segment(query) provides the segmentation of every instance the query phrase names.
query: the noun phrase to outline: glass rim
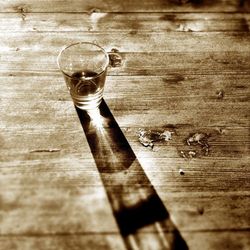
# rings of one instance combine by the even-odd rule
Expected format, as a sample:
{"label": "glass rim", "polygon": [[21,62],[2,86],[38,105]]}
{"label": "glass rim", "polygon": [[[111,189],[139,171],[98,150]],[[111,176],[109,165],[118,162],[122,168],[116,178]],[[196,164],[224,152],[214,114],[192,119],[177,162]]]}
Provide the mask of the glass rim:
{"label": "glass rim", "polygon": [[106,60],[107,58],[106,63],[103,68],[101,67],[97,69],[102,69],[102,71],[96,75],[92,77],[87,77],[84,79],[93,79],[97,77],[104,72],[107,67],[108,67],[109,63],[109,56],[107,52],[100,46],[94,43],[90,42],[76,42],[65,46],[59,53],[57,57],[57,64],[60,71],[67,76],[73,79],[79,79],[75,77],[68,74],[63,70],[62,70],[60,66],[59,59],[63,52],[67,49],[73,46],[78,45],[85,44],[89,45],[93,45],[101,49],[101,51],[104,53]]}

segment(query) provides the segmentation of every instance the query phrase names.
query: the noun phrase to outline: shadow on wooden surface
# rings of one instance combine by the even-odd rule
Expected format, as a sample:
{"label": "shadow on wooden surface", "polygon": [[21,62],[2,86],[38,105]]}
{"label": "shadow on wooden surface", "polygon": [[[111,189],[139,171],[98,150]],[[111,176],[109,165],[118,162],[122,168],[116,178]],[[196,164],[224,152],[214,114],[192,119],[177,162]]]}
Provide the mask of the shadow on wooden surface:
{"label": "shadow on wooden surface", "polygon": [[167,210],[149,180],[126,139],[105,102],[103,100],[99,110],[88,112],[76,108],[90,147],[109,199],[115,217],[125,244],[127,249],[156,249],[187,250],[188,248],[184,240],[170,218]]}

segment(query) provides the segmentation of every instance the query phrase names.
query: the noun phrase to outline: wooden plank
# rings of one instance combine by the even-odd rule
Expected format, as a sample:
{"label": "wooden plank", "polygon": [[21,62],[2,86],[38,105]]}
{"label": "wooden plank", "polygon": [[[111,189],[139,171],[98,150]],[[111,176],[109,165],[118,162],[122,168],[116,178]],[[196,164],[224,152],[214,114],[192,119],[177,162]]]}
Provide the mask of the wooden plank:
{"label": "wooden plank", "polygon": [[[42,32],[67,32],[76,31],[80,32],[84,31],[105,32],[122,32],[126,31],[135,34],[139,31],[155,32],[164,31],[190,32],[235,31],[249,31],[250,14],[244,13],[237,14],[227,13],[171,13],[167,14],[163,13],[136,13],[94,13],[90,14],[84,13],[25,13],[25,17],[19,13],[0,13],[0,28],[1,32],[17,32],[33,31]],[[64,18],[66,14],[68,18]]]}
{"label": "wooden plank", "polygon": [[[71,234],[82,235],[95,234],[112,235],[119,234],[118,230],[114,222],[111,214],[107,212],[108,210],[103,198],[103,191],[101,187],[92,187],[87,191],[81,187],[69,191],[66,187],[59,192],[51,187],[45,188],[38,187],[37,192],[30,188],[20,189],[18,192],[12,188],[10,190],[4,189],[5,192],[1,200],[2,215],[1,230],[1,236],[11,237],[19,235],[41,236],[52,235],[67,235]],[[185,192],[173,192],[167,188],[158,189],[162,199],[172,218],[177,226],[183,233],[188,232],[203,232],[242,231],[249,230],[249,209],[248,202],[250,193],[249,192],[201,192],[197,191]],[[30,203],[30,199],[34,199],[34,203]],[[59,196],[55,201],[55,195]],[[87,202],[81,202],[83,198]],[[82,199],[78,199],[80,194]],[[90,191],[95,192],[91,194]]]}
{"label": "wooden plank", "polygon": [[[92,250],[101,249],[114,250],[119,249],[123,250],[125,249],[121,242],[117,241],[119,236],[115,235],[89,234],[91,235],[65,235],[36,237],[26,236],[0,237],[0,250],[10,249],[21,250],[25,249],[30,250],[36,249],[37,250],[55,250],[59,249],[63,250],[74,249],[81,249]],[[189,249],[196,250],[202,249],[206,250],[217,249],[247,250],[250,243],[249,240],[249,232],[239,232],[234,232],[184,232],[183,234],[187,241]]]}
{"label": "wooden plank", "polygon": [[111,250],[115,250],[119,249],[124,250],[126,249],[121,239],[119,234],[111,234],[85,233],[87,234],[65,235],[54,235],[20,236],[18,235],[14,236],[0,237],[0,249],[3,250],[9,249],[10,250],[14,249],[17,250],[45,250],[43,249],[50,250],[66,250],[70,249],[75,250],[81,249],[88,250],[95,250],[100,249]]}
{"label": "wooden plank", "polygon": [[[19,72],[39,73],[54,74],[58,71],[56,63],[56,58],[60,50],[64,45],[76,41],[96,41],[108,51],[114,48],[118,49],[123,60],[122,67],[114,68],[108,71],[110,75],[155,75],[178,74],[193,74],[194,71],[198,74],[249,74],[249,57],[247,52],[249,51],[249,33],[179,33],[173,32],[167,33],[141,33],[134,36],[130,34],[111,34],[87,33],[80,35],[72,31],[70,38],[64,36],[64,33],[31,33],[14,33],[6,35],[2,32],[0,44],[1,59],[4,63],[0,66],[3,74],[15,74]],[[179,40],[185,40],[185,43],[180,43]],[[143,39],[149,43],[142,43]],[[181,66],[185,61],[185,67]],[[138,51],[143,53],[133,53]]]}
{"label": "wooden plank", "polygon": [[[139,128],[143,128],[150,124],[152,129],[163,131],[168,124],[167,117],[171,115],[170,110],[166,112],[162,111],[162,116],[166,118],[161,123],[160,118],[154,117],[153,122],[147,114],[144,115],[144,122],[139,123],[141,120],[123,124],[122,120],[130,116],[137,118],[139,111],[144,112],[135,105],[134,111],[131,109],[123,112],[123,115],[119,112],[118,120],[121,120],[119,123],[123,128],[125,134],[134,149],[138,154],[138,156],[148,158],[152,157],[169,158],[178,158],[181,156],[180,152],[194,150],[198,153],[201,149],[198,147],[191,147],[187,145],[186,141],[189,135],[199,131],[210,134],[210,145],[211,147],[209,156],[205,157],[205,159],[212,162],[213,158],[224,160],[227,158],[233,161],[236,158],[241,158],[246,155],[249,150],[249,140],[248,127],[240,127],[235,124],[229,125],[218,125],[222,120],[218,118],[216,122],[208,127],[203,127],[199,126],[199,121],[196,121],[194,125],[186,124],[172,123],[171,125],[176,127],[177,135],[175,135],[170,143],[156,143],[154,151],[149,148],[145,148],[139,144],[138,135]],[[64,162],[70,161],[70,157],[75,159],[82,156],[77,152],[76,147],[83,147],[82,151],[85,156],[84,165],[87,170],[91,169],[91,163],[88,168],[87,161],[91,161],[92,156],[88,155],[89,151],[88,146],[84,141],[81,145],[77,138],[77,133],[69,130],[68,134],[61,137],[66,141],[71,139],[76,141],[76,145],[67,144],[62,146],[58,143],[51,143],[46,145],[46,141],[50,139],[58,138],[58,133],[54,133],[50,136],[41,130],[44,134],[43,140],[39,139],[39,134],[27,129],[22,132],[26,134],[25,139],[18,130],[13,126],[8,129],[4,129],[6,135],[4,137],[9,139],[4,144],[1,157],[3,166],[15,166],[17,163],[21,166],[29,165],[31,159],[36,159],[34,164],[39,168],[42,164],[46,164],[45,156],[54,161],[57,157],[61,157],[62,162],[58,163],[61,168]],[[4,124],[11,126],[9,115]],[[206,110],[203,110],[204,113],[210,113]],[[37,139],[40,143],[34,143]],[[181,159],[183,164],[185,159]],[[238,112],[242,112],[240,109]],[[163,125],[160,127],[157,125]]]}
{"label": "wooden plank", "polygon": [[[226,192],[237,192],[249,191],[249,185],[248,180],[250,175],[247,166],[248,159],[245,155],[231,159],[228,157],[197,157],[197,159],[187,160],[181,158],[181,156],[175,158],[171,156],[171,152],[174,148],[164,146],[163,150],[165,155],[158,151],[149,153],[137,148],[135,151],[152,184],[161,195],[164,192],[184,192],[185,194],[189,192],[217,192],[221,191]],[[65,189],[74,190],[78,187],[84,191],[87,200],[87,191],[98,191],[92,187],[98,187],[102,188],[102,184],[99,179],[99,174],[93,168],[93,162],[91,170],[91,160],[85,160],[82,169],[78,167],[74,170],[67,168],[64,163],[47,165],[41,161],[34,159],[33,162],[23,161],[22,164],[13,161],[9,164],[5,163],[1,171],[1,187],[4,195],[6,188],[10,189],[14,196],[21,196],[18,190],[20,187],[22,191],[36,189],[46,186],[50,189],[54,189],[53,193],[63,194]],[[124,176],[124,170],[115,175],[118,183]],[[180,175],[179,170],[183,168],[184,176]],[[92,205],[85,201],[82,206]],[[44,196],[51,190],[44,190]],[[170,148],[170,156],[168,156],[166,152]],[[32,172],[28,172],[31,167],[35,168]],[[137,181],[133,177],[130,181]],[[60,200],[66,199],[63,195]],[[109,213],[104,210],[103,213]],[[74,162],[73,156],[71,161]],[[108,186],[112,186],[111,182]],[[74,205],[72,200],[72,207]]]}
{"label": "wooden plank", "polygon": [[[215,233],[207,232],[202,232],[198,233],[188,234],[186,235],[190,236],[188,239],[188,244],[190,247],[190,249],[201,249],[201,248],[205,250],[216,249],[231,249],[242,250],[246,250],[248,249],[250,244],[249,239],[249,232],[247,231],[245,232],[213,232]],[[184,238],[186,236],[185,232],[184,234]]]}
{"label": "wooden plank", "polygon": [[197,1],[161,0],[130,1],[126,1],[126,3],[122,1],[118,1],[110,0],[104,2],[100,0],[93,1],[89,0],[81,1],[74,0],[69,1],[57,0],[46,2],[42,0],[32,0],[26,1],[22,0],[14,0],[10,1],[4,1],[1,5],[1,12],[73,12],[90,12],[94,11],[107,12],[226,12],[249,11],[249,1],[233,0],[221,0],[214,2],[209,1],[211,0]]}
{"label": "wooden plank", "polygon": [[[82,181],[82,185],[76,182],[71,177],[73,173],[77,176],[77,171],[72,170],[66,174],[63,170],[57,172],[58,180],[57,186],[53,180],[57,178],[52,176],[49,171],[41,175],[37,170],[30,171],[30,165],[28,173],[15,174],[14,172],[5,175],[7,179],[1,182],[1,218],[0,233],[2,236],[23,235],[35,235],[39,236],[48,235],[54,235],[92,233],[104,233],[109,234],[118,233],[118,229],[113,217],[109,204],[106,199],[106,194],[104,189],[101,185],[97,186],[89,186]],[[64,176],[61,180],[62,183],[68,182],[73,185],[60,186],[59,175]],[[14,175],[19,180],[19,184],[15,183],[12,186],[11,181]],[[78,173],[79,174],[83,176],[84,171]],[[48,183],[51,178],[52,184]]]}
{"label": "wooden plank", "polygon": [[241,193],[233,192],[215,192],[217,193],[209,192],[188,192],[170,193],[164,189],[159,192],[171,215],[171,217],[177,226],[183,233],[188,232],[205,232],[240,231],[245,231],[249,230],[249,209],[247,205],[249,200],[250,191]]}
{"label": "wooden plank", "polygon": [[[37,33],[33,32],[15,33],[2,32],[0,36],[1,37],[0,46],[0,51],[7,53],[12,52],[15,57],[24,53],[33,53],[40,53],[40,56],[52,53],[55,57],[62,47],[77,41],[83,41],[96,42],[108,51],[114,48],[118,49],[121,52],[173,52],[222,52],[249,52],[250,48],[249,42],[250,38],[250,32],[229,32],[225,33],[217,32],[196,32],[161,32],[157,33],[147,32],[140,32],[135,35],[126,32],[118,34],[88,32],[81,33],[77,32],[68,32],[66,37],[64,32],[49,32]],[[3,52],[0,56],[4,56]]]}
{"label": "wooden plank", "polygon": [[[119,123],[123,127],[137,127],[141,126],[150,127],[161,127],[167,124],[189,124],[197,128],[213,126],[218,128],[239,126],[248,127],[249,125],[248,117],[249,89],[248,75],[244,76],[226,75],[211,76],[207,75],[188,75],[180,81],[175,81],[176,75],[168,75],[160,77],[147,76],[127,77],[119,76],[107,78],[105,91],[104,95],[108,103]],[[74,116],[70,99],[63,79],[61,75],[55,78],[53,75],[46,77],[39,76],[27,78],[24,76],[15,77],[3,77],[2,80],[6,84],[2,86],[2,103],[5,109],[6,114],[2,113],[3,117],[5,116],[6,130],[10,130],[14,123],[14,129],[23,127],[31,130],[36,126],[39,130],[43,128],[39,121],[43,119],[47,128],[55,116],[59,118],[66,123],[64,125],[56,125],[54,132],[58,129],[64,130],[68,124],[70,128],[70,119],[68,122],[66,117]],[[27,119],[18,113],[18,109],[12,109],[13,96],[19,96],[22,107],[26,113]],[[33,95],[33,88],[40,92],[41,101],[35,102],[38,97]],[[20,119],[25,119],[21,125],[15,125],[14,121],[16,116]],[[30,120],[34,113],[38,109],[42,110],[39,115]],[[224,92],[224,98],[218,97],[219,90]],[[28,95],[30,102],[34,100],[33,104],[26,103]],[[52,112],[49,116],[46,112],[46,108]],[[159,87],[152,93],[155,86]],[[151,114],[156,120],[150,119]],[[44,82],[49,82],[49,85],[45,85]],[[71,131],[72,136],[77,134]],[[60,145],[54,144],[55,148]],[[68,105],[64,104],[65,99]],[[224,114],[222,119],[222,109]],[[145,117],[150,117],[146,120],[145,121]],[[57,132],[54,137],[57,138]],[[19,88],[23,85],[23,89]]]}
{"label": "wooden plank", "polygon": [[[250,65],[249,54],[243,51],[226,51],[222,52],[214,51],[195,52],[173,51],[167,52],[119,52],[118,54],[121,58],[121,67],[110,67],[108,70],[108,75],[113,76],[160,76],[165,77],[166,83],[182,83],[188,75],[201,75],[206,76],[211,75],[246,75],[245,80],[250,73]],[[29,50],[26,46],[19,44],[17,48],[8,48],[9,51],[4,51],[1,56],[1,60],[4,62],[1,66],[0,70],[2,75],[16,76],[28,74],[36,75],[40,75],[44,74],[49,75],[59,75],[59,72],[56,61],[57,55],[62,47],[58,46],[54,46],[54,52],[50,49],[46,50],[38,45],[31,50]],[[223,78],[219,78],[219,82],[223,82]],[[186,65],[182,66],[184,61]]]}
{"label": "wooden plank", "polygon": [[[9,236],[26,235],[35,236],[79,234],[79,235],[90,234],[103,234],[110,235],[119,233],[113,218],[109,210],[109,206],[105,201],[105,194],[102,187],[94,186],[88,188],[76,184],[74,189],[67,186],[59,188],[54,188],[49,185],[47,187],[41,186],[28,186],[24,188],[13,186],[7,185],[3,190],[1,200],[1,236]],[[183,191],[175,192],[170,188],[156,186],[159,194],[177,227],[183,232],[242,231],[249,230],[249,209],[248,202],[250,194],[249,191],[213,191],[208,190],[203,192],[199,190],[189,191],[182,187]],[[136,190],[130,194],[132,198]]]}
{"label": "wooden plank", "polygon": [[[202,157],[201,159],[189,161],[185,160],[171,158],[164,160],[168,157],[155,160],[157,153],[153,154],[154,160],[148,159],[143,159],[143,155],[141,152],[139,155],[142,163],[152,184],[156,187],[157,191],[161,194],[164,192],[184,192],[189,198],[188,192],[216,192],[223,191],[221,192],[249,191],[249,186],[248,182],[249,176],[249,171],[247,168],[247,162],[249,159],[245,156],[241,157],[244,159],[237,158],[239,163],[234,160],[224,157],[224,164],[222,158],[218,157],[213,157],[220,163],[217,163],[208,157]],[[185,174],[181,175],[180,173],[181,168]],[[246,196],[242,192],[242,197]],[[164,149],[166,153],[166,147]],[[144,155],[148,155],[145,152]],[[228,166],[225,165],[227,162]]]}

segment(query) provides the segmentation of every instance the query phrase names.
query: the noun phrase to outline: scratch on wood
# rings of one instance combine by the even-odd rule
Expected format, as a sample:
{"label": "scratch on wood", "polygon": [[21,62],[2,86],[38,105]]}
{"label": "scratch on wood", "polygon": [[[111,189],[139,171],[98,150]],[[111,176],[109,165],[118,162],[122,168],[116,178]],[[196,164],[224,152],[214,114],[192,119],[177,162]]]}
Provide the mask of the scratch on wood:
{"label": "scratch on wood", "polygon": [[184,77],[181,75],[175,74],[177,75],[170,76],[163,78],[162,79],[163,82],[169,84],[181,84],[184,80],[185,82],[185,77]]}
{"label": "scratch on wood", "polygon": [[35,149],[30,151],[30,153],[36,153],[39,152],[37,153],[44,152],[58,152],[62,150],[57,148],[56,148],[53,148],[49,149]]}
{"label": "scratch on wood", "polygon": [[220,90],[216,92],[217,98],[219,99],[223,99],[225,94],[224,90]]}

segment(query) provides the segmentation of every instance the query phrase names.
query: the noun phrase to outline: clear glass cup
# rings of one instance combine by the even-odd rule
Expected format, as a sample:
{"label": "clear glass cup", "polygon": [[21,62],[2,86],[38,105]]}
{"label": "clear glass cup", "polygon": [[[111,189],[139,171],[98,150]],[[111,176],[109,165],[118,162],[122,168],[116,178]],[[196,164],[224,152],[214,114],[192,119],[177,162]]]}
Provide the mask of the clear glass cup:
{"label": "clear glass cup", "polygon": [[65,80],[71,96],[74,103],[78,108],[85,110],[90,110],[98,108],[102,100],[103,96],[104,87],[106,76],[107,68],[109,64],[109,57],[105,50],[99,46],[95,44],[87,42],[79,42],[70,45],[65,48],[60,52],[58,56],[57,61],[59,68],[63,74]]}

